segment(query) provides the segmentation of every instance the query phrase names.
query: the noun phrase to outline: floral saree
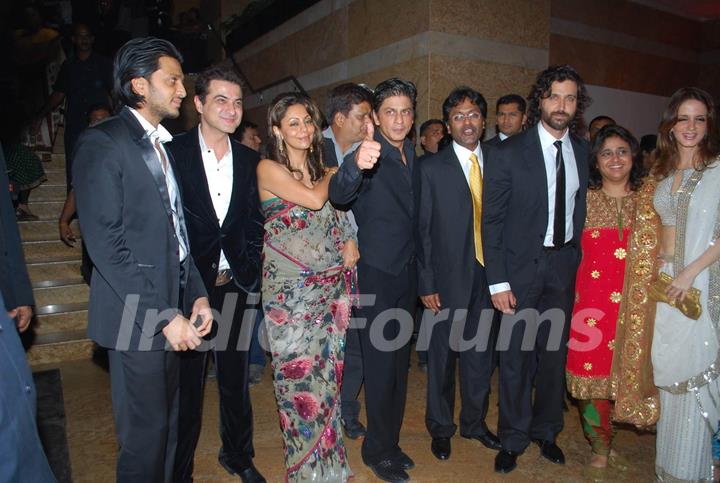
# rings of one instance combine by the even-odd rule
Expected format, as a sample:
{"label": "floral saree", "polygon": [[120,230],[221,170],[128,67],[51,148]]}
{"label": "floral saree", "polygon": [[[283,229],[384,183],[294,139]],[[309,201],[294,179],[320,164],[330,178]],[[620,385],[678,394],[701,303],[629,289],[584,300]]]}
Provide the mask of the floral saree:
{"label": "floral saree", "polygon": [[337,482],[346,481],[352,474],[349,468],[339,421],[339,399],[343,368],[345,335],[349,322],[355,274],[344,270],[341,250],[345,241],[354,237],[353,231],[344,213],[337,211],[327,202],[321,210],[313,211],[277,198],[264,201],[262,208],[266,217],[262,292],[265,321],[272,358],[274,386],[285,450],[286,481],[308,481]]}

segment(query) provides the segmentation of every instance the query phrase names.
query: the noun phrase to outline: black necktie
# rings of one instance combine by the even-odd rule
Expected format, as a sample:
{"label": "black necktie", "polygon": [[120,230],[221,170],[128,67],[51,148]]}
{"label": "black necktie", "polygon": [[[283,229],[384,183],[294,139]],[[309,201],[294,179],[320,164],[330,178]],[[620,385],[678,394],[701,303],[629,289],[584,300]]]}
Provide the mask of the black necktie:
{"label": "black necktie", "polygon": [[553,143],[557,150],[556,157],[556,183],[555,202],[553,240],[554,247],[560,247],[565,244],[566,222],[565,197],[565,168],[562,153],[562,141],[559,140]]}

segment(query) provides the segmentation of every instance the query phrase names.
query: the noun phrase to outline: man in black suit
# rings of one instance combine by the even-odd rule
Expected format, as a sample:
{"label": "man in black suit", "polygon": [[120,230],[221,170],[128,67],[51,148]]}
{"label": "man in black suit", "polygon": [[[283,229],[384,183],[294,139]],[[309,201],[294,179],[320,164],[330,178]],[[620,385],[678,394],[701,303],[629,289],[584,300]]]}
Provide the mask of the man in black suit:
{"label": "man in black suit", "polygon": [[524,128],[527,121],[526,108],[526,100],[519,95],[515,94],[510,94],[500,97],[496,104],[496,135],[484,144],[495,146],[510,137],[520,133]]}
{"label": "man in black suit", "polygon": [[[219,454],[219,463],[232,474],[239,474],[243,482],[265,482],[253,464],[253,417],[248,382],[248,351],[260,285],[260,257],[263,241],[263,218],[260,212],[255,169],[259,160],[259,154],[230,137],[242,120],[242,100],[241,81],[235,72],[227,67],[210,67],[197,76],[194,103],[200,118],[199,126],[176,137],[169,146],[184,195],[183,202],[192,254],[209,295],[210,303],[215,312],[218,329],[216,337],[211,341],[219,390],[221,448]],[[200,433],[207,349],[190,351],[181,355],[180,388],[179,441],[176,457],[174,482],[179,483],[192,482],[194,453]]]}
{"label": "man in black suit", "polygon": [[0,462],[0,481],[51,483],[56,481],[46,458],[38,433],[36,419],[36,403],[37,395],[31,372],[19,335],[28,329],[32,317],[34,301],[32,289],[25,263],[14,210],[10,196],[6,165],[2,148],[0,144],[0,274],[0,361],[0,379],[2,383],[0,394],[0,406],[3,414],[0,429],[0,452],[3,456]]}
{"label": "man in black suit", "polygon": [[361,308],[356,311],[365,379],[365,396],[368,428],[362,447],[363,460],[383,481],[408,481],[406,470],[414,467],[414,462],[399,448],[399,436],[403,418],[406,396],[410,338],[413,324],[412,319],[416,302],[416,286],[415,251],[413,231],[415,215],[413,188],[414,151],[412,143],[405,139],[413,124],[416,96],[415,86],[410,82],[394,78],[378,84],[373,95],[373,118],[377,131],[368,123],[366,137],[357,150],[346,157],[342,165],[330,182],[329,197],[334,204],[350,205],[357,222],[361,257],[358,267],[359,293],[374,296],[374,300],[361,301]]}
{"label": "man in black suit", "polygon": [[457,429],[454,420],[456,360],[459,360],[461,401],[460,432],[463,437],[476,439],[490,449],[500,449],[500,442],[485,424],[493,365],[494,349],[490,337],[494,313],[487,284],[481,243],[482,173],[487,154],[478,142],[484,127],[487,105],[483,95],[468,87],[457,87],[443,103],[443,116],[453,142],[424,163],[419,164],[418,239],[417,243],[419,284],[418,289],[423,305],[437,316],[438,321],[430,323],[431,317],[425,317],[421,329],[421,342],[429,333],[426,425],[432,437],[431,451],[439,460],[449,459],[451,451],[450,439]]}
{"label": "man in black suit", "polygon": [[171,482],[177,433],[179,359],[176,352],[195,348],[212,325],[212,316],[203,282],[190,254],[180,191],[163,143],[173,138],[160,123],[163,119],[177,117],[185,91],[179,53],[170,42],[150,37],[131,40],[118,51],[115,61],[115,97],[124,105],[117,116],[109,118],[84,132],[77,143],[73,173],[78,215],[88,251],[94,263],[90,293],[88,335],[101,346],[109,349],[113,409],[120,448],[117,463],[116,478],[118,482]]}
{"label": "man in black suit", "polygon": [[[325,113],[331,125],[323,131],[323,161],[327,167],[337,167],[341,165],[345,157],[356,149],[366,136],[366,126],[371,120],[372,93],[367,87],[353,83],[346,83],[335,87],[329,94]],[[363,380],[363,367],[358,328],[350,327],[346,335],[343,383],[341,389],[341,423],[346,436],[351,439],[356,439],[366,434],[366,427],[359,421],[360,403],[357,399]],[[353,227],[357,230],[357,225],[351,210],[347,213]]]}
{"label": "man in black suit", "polygon": [[[488,283],[494,306],[504,314],[498,339],[500,382],[499,394],[500,410],[498,434],[503,448],[494,461],[496,471],[506,473],[515,469],[517,458],[532,440],[540,446],[542,455],[554,463],[564,464],[564,454],[554,441],[562,429],[566,351],[574,295],[575,277],[580,258],[579,241],[585,218],[588,177],[588,144],[573,133],[589,100],[582,79],[571,66],[551,67],[540,73],[529,97],[529,129],[491,149],[486,171],[482,223],[483,245]],[[523,341],[526,330],[530,343]]]}

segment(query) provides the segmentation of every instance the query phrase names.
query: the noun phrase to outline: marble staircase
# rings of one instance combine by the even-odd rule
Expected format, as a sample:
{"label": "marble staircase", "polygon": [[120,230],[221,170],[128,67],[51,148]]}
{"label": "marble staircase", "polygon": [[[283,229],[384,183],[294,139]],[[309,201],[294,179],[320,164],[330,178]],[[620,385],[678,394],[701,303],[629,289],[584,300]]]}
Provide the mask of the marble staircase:
{"label": "marble staircase", "polygon": [[[18,222],[28,271],[33,287],[36,306],[36,321],[33,325],[34,337],[27,355],[31,365],[52,364],[91,357],[93,344],[86,335],[89,289],[80,276],[81,252],[79,239],[73,247],[68,247],[59,240],[58,219],[66,196],[65,163],[62,142],[62,135],[58,135],[55,149],[44,166],[48,180],[30,193],[30,209],[40,220]],[[71,228],[79,238],[80,232],[78,224],[74,221]]]}

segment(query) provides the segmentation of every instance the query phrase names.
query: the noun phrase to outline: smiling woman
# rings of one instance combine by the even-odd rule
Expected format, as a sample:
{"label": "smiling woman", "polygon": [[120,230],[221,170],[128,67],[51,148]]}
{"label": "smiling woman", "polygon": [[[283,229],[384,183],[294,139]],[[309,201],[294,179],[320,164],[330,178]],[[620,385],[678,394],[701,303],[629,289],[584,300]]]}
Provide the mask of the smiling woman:
{"label": "smiling woman", "polygon": [[652,425],[658,418],[659,408],[657,393],[650,375],[650,347],[654,306],[646,297],[638,296],[646,292],[652,277],[658,248],[659,218],[651,206],[656,183],[642,178],[642,164],[638,142],[627,129],[617,126],[606,126],[599,131],[592,143],[590,159],[590,189],[587,196],[587,214],[581,242],[583,256],[576,278],[576,297],[571,328],[566,370],[568,389],[578,400],[583,430],[593,452],[585,473],[592,482],[604,478],[607,465],[619,467],[625,465],[612,448],[616,422],[630,423],[642,428]]}
{"label": "smiling woman", "polygon": [[666,292],[670,299],[684,298],[691,286],[700,290],[702,313],[698,320],[691,320],[678,310],[665,303],[657,303],[652,353],[655,384],[660,388],[661,414],[657,427],[656,469],[659,480],[716,480],[720,454],[713,453],[720,417],[720,387],[718,367],[720,360],[720,334],[718,330],[720,315],[720,195],[720,143],[713,99],[706,92],[696,88],[682,88],[672,96],[659,128],[654,173],[660,179],[654,201],[656,208],[662,219],[661,256],[665,262],[660,270],[674,279]]}

